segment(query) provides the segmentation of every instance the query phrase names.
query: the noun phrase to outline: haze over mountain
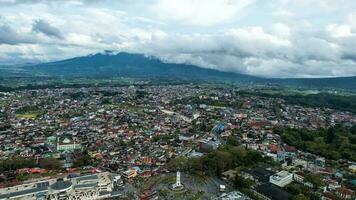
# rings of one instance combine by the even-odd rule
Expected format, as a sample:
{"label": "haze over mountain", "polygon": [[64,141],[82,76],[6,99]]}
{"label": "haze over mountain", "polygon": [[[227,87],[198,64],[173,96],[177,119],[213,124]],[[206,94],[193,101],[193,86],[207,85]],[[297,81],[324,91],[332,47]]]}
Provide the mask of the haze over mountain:
{"label": "haze over mountain", "polygon": [[118,77],[125,77],[151,79],[155,78],[166,79],[173,79],[191,81],[216,81],[233,83],[254,84],[276,84],[293,86],[314,87],[330,87],[352,89],[356,89],[356,85],[351,83],[356,83],[356,77],[322,78],[286,79],[271,79],[230,72],[225,72],[212,69],[202,68],[194,65],[186,64],[180,64],[164,62],[155,57],[148,57],[142,54],[136,54],[124,52],[116,53],[109,51],[105,51],[104,53],[100,53],[53,62],[19,66],[16,67],[17,71],[11,71],[13,67],[2,68],[4,74],[10,74],[23,76],[42,77],[53,77],[72,78],[83,77],[87,78]]}

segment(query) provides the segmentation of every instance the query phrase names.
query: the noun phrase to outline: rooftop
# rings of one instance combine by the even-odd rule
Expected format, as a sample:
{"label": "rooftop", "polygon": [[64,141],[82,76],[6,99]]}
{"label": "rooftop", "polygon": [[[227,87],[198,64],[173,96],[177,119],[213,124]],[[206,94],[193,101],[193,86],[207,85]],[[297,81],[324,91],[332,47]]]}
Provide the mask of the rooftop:
{"label": "rooftop", "polygon": [[289,193],[272,184],[268,183],[266,184],[264,184],[257,187],[256,190],[260,193],[274,200],[288,200],[290,199],[292,195]]}
{"label": "rooftop", "polygon": [[72,182],[70,181],[58,181],[56,182],[50,186],[52,188],[50,189],[61,191],[70,189],[72,186]]}
{"label": "rooftop", "polygon": [[35,188],[24,190],[8,193],[6,194],[2,194],[0,195],[0,199],[17,198],[22,196],[26,196],[26,195],[38,193],[47,191],[48,189],[48,187],[43,187],[39,188]]}

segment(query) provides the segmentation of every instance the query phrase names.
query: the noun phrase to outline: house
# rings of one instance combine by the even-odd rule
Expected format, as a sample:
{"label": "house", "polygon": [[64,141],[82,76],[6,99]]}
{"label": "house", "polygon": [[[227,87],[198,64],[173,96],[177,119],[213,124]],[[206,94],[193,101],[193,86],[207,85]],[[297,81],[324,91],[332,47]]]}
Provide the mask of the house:
{"label": "house", "polygon": [[300,172],[295,172],[293,175],[293,180],[299,183],[304,183],[304,175],[305,177],[304,173]]}
{"label": "house", "polygon": [[326,192],[323,192],[321,196],[321,200],[339,200],[339,198],[335,196],[335,195],[328,191],[324,191]]}
{"label": "house", "polygon": [[356,173],[356,165],[351,165],[350,164],[349,169],[352,173]]}
{"label": "house", "polygon": [[343,199],[351,199],[355,194],[355,192],[351,190],[344,187],[340,187],[336,189],[336,194]]}
{"label": "house", "polygon": [[222,173],[222,175],[224,180],[233,180],[235,178],[236,174],[236,170],[229,170]]}
{"label": "house", "polygon": [[125,179],[130,180],[138,175],[136,170],[130,169],[124,172],[123,173],[122,175]]}
{"label": "house", "polygon": [[257,181],[262,182],[264,183],[269,181],[269,177],[274,174],[273,173],[273,172],[264,168],[260,167],[255,168],[250,170],[245,170],[241,172],[241,176],[247,179],[253,180]]}

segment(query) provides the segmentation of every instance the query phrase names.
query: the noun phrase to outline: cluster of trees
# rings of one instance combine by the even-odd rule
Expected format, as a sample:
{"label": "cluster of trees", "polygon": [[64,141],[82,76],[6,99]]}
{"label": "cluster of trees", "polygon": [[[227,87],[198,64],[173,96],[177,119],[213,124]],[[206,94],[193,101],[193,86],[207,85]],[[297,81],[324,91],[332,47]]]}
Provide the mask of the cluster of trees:
{"label": "cluster of trees", "polygon": [[261,153],[253,150],[247,150],[243,147],[237,146],[224,145],[218,149],[211,152],[203,156],[198,158],[194,158],[178,157],[170,161],[167,165],[167,169],[174,171],[179,170],[188,172],[194,174],[200,174],[213,175],[221,178],[222,172],[239,167],[250,167],[258,164],[259,163],[268,163],[271,161],[267,158],[263,157]]}
{"label": "cluster of trees", "polygon": [[13,91],[13,88],[9,87],[3,86],[0,85],[0,92],[9,92]]}
{"label": "cluster of trees", "polygon": [[0,131],[4,131],[11,128],[11,125],[10,124],[6,124],[4,125],[0,125]]}
{"label": "cluster of trees", "polygon": [[15,170],[23,168],[31,168],[38,167],[49,170],[56,170],[61,169],[62,165],[60,161],[54,158],[50,158],[40,159],[37,163],[35,159],[27,159],[18,157],[14,157],[14,158],[5,159],[0,161],[0,171],[8,171]]}
{"label": "cluster of trees", "polygon": [[279,134],[284,142],[292,146],[295,146],[300,149],[304,151],[310,152],[333,160],[344,159],[356,161],[356,126],[350,127],[340,125],[336,125],[327,129],[311,130],[302,129],[282,128],[278,128],[274,130],[274,133]]}
{"label": "cluster of trees", "polygon": [[288,103],[302,105],[314,107],[326,107],[341,110],[349,111],[355,113],[356,113],[356,96],[343,96],[320,93],[322,94],[317,94],[302,96],[304,95],[283,96],[283,97]]}
{"label": "cluster of trees", "polygon": [[312,189],[307,187],[302,184],[293,182],[293,183],[287,185],[284,189],[288,192],[293,195],[291,199],[292,200],[316,200],[320,199],[319,195],[312,190]]}
{"label": "cluster of trees", "polygon": [[137,90],[135,94],[137,99],[141,99],[146,97],[150,94],[149,93],[143,90]]}
{"label": "cluster of trees", "polygon": [[101,94],[105,97],[112,97],[123,94],[122,92],[110,91],[100,91]]}
{"label": "cluster of trees", "polygon": [[26,106],[22,107],[17,110],[16,109],[16,114],[22,114],[36,112],[39,110],[39,107],[35,106]]}
{"label": "cluster of trees", "polygon": [[198,122],[197,120],[193,120],[192,122],[192,126],[189,130],[190,133],[205,132],[207,132],[212,130],[214,126],[213,127],[213,123],[212,123],[207,119],[205,119],[199,123],[196,122]]}
{"label": "cluster of trees", "polygon": [[173,139],[178,141],[178,135],[174,133],[166,135],[155,135],[152,137],[152,141],[154,142],[163,141],[169,142],[168,141]]}
{"label": "cluster of trees", "polygon": [[[32,168],[37,167],[49,170],[58,170],[62,169],[62,164],[60,160],[53,158],[48,158],[40,159],[39,158],[38,163],[36,159],[29,158],[13,157],[14,158],[3,159],[5,160],[0,160],[0,170],[1,172],[6,171],[10,171],[19,169],[24,168]],[[92,165],[94,162],[92,158],[90,156],[87,151],[85,151],[79,155],[78,156],[73,163],[74,167],[79,167]]]}
{"label": "cluster of trees", "polygon": [[73,163],[73,167],[78,167],[89,166],[93,164],[94,162],[92,158],[90,156],[88,152],[89,151],[84,151],[81,155],[76,158]]}
{"label": "cluster of trees", "polygon": [[6,171],[19,169],[24,168],[31,168],[36,166],[36,161],[33,159],[26,159],[18,157],[16,157],[14,158],[2,160],[0,162],[0,171]]}
{"label": "cluster of trees", "polygon": [[349,111],[355,113],[356,113],[356,95],[347,96],[328,94],[330,93],[324,93],[304,95],[298,94],[289,95],[278,93],[274,94],[270,94],[261,92],[250,92],[242,91],[244,92],[240,92],[240,94],[245,95],[255,95],[267,97],[280,98],[284,99],[287,103],[291,104],[295,104],[304,106],[315,107],[325,107],[340,110]]}
{"label": "cluster of trees", "polygon": [[78,92],[70,93],[64,92],[63,94],[64,96],[68,96],[70,98],[74,100],[79,100],[84,98],[88,96],[86,93],[82,92]]}

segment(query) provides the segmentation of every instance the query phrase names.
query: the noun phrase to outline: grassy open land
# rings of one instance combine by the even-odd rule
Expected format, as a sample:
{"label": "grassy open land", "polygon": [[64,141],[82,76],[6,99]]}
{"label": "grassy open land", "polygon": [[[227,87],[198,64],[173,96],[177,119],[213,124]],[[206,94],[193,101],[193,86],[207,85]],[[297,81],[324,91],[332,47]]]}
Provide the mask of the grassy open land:
{"label": "grassy open land", "polygon": [[16,117],[22,119],[33,120],[37,118],[38,117],[38,113],[34,112],[26,112],[28,113],[16,114]]}

